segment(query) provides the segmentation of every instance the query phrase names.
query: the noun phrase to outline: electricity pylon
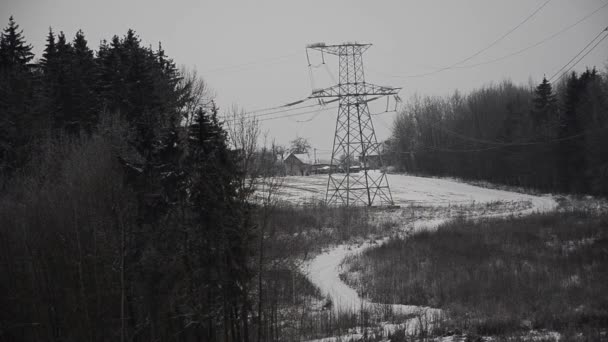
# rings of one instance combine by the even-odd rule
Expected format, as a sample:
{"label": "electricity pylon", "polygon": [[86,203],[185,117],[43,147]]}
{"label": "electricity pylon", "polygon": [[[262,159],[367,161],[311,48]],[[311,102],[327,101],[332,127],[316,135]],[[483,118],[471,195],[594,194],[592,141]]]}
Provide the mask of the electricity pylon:
{"label": "electricity pylon", "polygon": [[[393,205],[392,197],[382,162],[380,144],[378,144],[368,106],[368,102],[383,96],[396,95],[400,88],[387,87],[379,86],[365,82],[362,55],[372,44],[347,43],[338,45],[326,45],[322,43],[308,45],[307,48],[338,56],[339,60],[339,83],[328,88],[319,90],[313,90],[311,98],[339,98],[339,106],[332,152],[331,163],[326,195],[326,203],[350,206],[362,204],[369,206],[376,204],[385,205]],[[380,171],[369,170],[373,167]]]}

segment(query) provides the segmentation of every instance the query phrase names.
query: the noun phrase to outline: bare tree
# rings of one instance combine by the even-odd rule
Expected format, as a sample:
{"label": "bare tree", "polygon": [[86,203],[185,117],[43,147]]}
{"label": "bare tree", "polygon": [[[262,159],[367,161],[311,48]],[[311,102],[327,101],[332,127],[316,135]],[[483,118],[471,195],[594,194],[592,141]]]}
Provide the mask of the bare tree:
{"label": "bare tree", "polygon": [[180,74],[182,77],[178,83],[178,87],[183,90],[183,95],[186,100],[184,105],[181,109],[184,125],[189,126],[192,122],[193,116],[197,108],[201,108],[205,109],[211,106],[215,97],[215,93],[198,73],[196,69],[187,67],[183,64],[180,68]]}
{"label": "bare tree", "polygon": [[295,139],[290,142],[290,152],[299,154],[308,153],[311,148],[311,146],[309,142],[306,138],[300,137],[296,137]]}
{"label": "bare tree", "polygon": [[[268,267],[265,255],[266,241],[274,236],[274,231],[268,231],[272,209],[278,204],[278,191],[282,184],[283,178],[279,177],[280,171],[277,166],[279,157],[284,155],[285,149],[277,145],[274,141],[269,144],[267,134],[262,134],[258,120],[247,116],[243,110],[234,105],[226,115],[227,130],[232,149],[238,153],[238,161],[243,172],[241,183],[241,189],[244,200],[254,201],[260,207],[257,226],[258,238],[258,269],[257,280],[258,294],[257,303],[257,341],[265,341],[264,330],[265,321],[264,306],[264,276]],[[262,145],[258,146],[261,139],[263,141]]]}
{"label": "bare tree", "polygon": [[225,114],[226,120],[226,128],[231,147],[238,155],[237,160],[240,168],[244,173],[241,180],[240,189],[245,195],[252,195],[255,188],[255,184],[259,174],[259,170],[255,166],[255,157],[261,132],[259,121],[254,117],[248,117],[243,109],[234,106]]}

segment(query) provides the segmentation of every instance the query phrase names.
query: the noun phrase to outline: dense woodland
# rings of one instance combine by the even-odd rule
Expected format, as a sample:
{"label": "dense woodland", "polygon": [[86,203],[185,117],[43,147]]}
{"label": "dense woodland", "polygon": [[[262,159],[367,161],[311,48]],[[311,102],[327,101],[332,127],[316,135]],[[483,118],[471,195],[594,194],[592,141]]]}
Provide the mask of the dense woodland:
{"label": "dense woodland", "polygon": [[16,22],[11,18],[0,39],[0,341],[135,341],[248,340],[253,314],[252,294],[254,218],[246,199],[250,193],[234,152],[228,147],[227,133],[217,119],[217,109],[205,94],[202,81],[192,73],[180,72],[161,48],[145,47],[133,30],[103,42],[93,51],[81,30],[71,40],[62,32],[49,31],[42,57],[35,61],[32,49]]}
{"label": "dense woodland", "polygon": [[608,195],[608,75],[593,68],[579,74],[574,72],[562,75],[555,84],[549,83],[546,78],[536,87],[518,86],[509,81],[487,86],[464,95],[458,92],[446,97],[423,97],[415,96],[408,101],[394,123],[390,160],[408,173],[458,177],[471,180],[484,180],[511,185],[530,187],[543,191]]}

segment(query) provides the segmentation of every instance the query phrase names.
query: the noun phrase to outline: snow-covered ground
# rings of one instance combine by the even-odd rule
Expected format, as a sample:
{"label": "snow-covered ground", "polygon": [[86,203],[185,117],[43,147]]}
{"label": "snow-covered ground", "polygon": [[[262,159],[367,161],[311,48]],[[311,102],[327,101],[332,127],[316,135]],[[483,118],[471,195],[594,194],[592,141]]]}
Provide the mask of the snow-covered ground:
{"label": "snow-covered ground", "polygon": [[[473,213],[472,217],[480,217],[510,215],[525,215],[535,212],[543,212],[555,210],[557,203],[551,196],[539,196],[479,187],[449,179],[429,178],[395,174],[389,174],[388,179],[395,204],[400,206],[419,205],[430,207],[463,206],[496,203],[512,204],[503,206],[503,211],[494,211]],[[417,315],[428,321],[441,314],[440,310],[432,308],[388,303],[374,303],[358,295],[356,290],[350,287],[340,279],[342,261],[349,255],[360,253],[366,249],[382,243],[387,240],[389,236],[373,241],[360,244],[344,244],[335,246],[304,263],[302,267],[304,274],[326,295],[332,300],[332,309],[338,312],[353,312],[363,308],[373,311],[389,306],[393,313],[401,315]],[[296,203],[324,199],[327,182],[327,174],[303,177],[285,177],[282,187],[278,195],[280,199]],[[433,229],[450,219],[446,210],[437,210],[435,216],[404,223],[398,228],[407,231]],[[387,324],[383,326],[385,334],[402,328],[413,334],[419,327],[420,318],[412,318],[400,324]],[[357,334],[349,336],[356,339]],[[395,210],[396,216],[401,212]]]}
{"label": "snow-covered ground", "polygon": [[[532,202],[533,210],[552,210],[557,203],[551,198],[535,196],[519,193],[479,187],[449,179],[420,177],[400,174],[388,174],[387,176],[393,199],[396,205],[404,206],[409,205],[422,205],[443,206],[475,203],[486,203],[500,201],[509,202],[513,201],[517,202],[526,201]],[[300,203],[312,200],[324,200],[328,179],[328,175],[313,175],[311,176],[289,176],[284,178],[283,185],[278,194],[279,199],[295,203]]]}

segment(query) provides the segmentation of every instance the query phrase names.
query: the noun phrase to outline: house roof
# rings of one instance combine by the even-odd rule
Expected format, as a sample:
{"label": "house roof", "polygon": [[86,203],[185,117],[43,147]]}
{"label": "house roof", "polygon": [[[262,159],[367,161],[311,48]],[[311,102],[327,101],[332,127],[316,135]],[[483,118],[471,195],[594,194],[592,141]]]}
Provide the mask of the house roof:
{"label": "house roof", "polygon": [[301,162],[308,165],[323,165],[327,164],[327,165],[331,164],[331,160],[330,159],[322,158],[317,158],[315,161],[314,157],[307,153],[302,154],[298,154],[292,153],[287,157],[288,159],[291,155],[292,156],[297,159]]}
{"label": "house roof", "polygon": [[308,154],[296,154],[292,153],[291,155],[292,155],[300,161],[305,164],[313,164],[314,162],[313,158]]}

